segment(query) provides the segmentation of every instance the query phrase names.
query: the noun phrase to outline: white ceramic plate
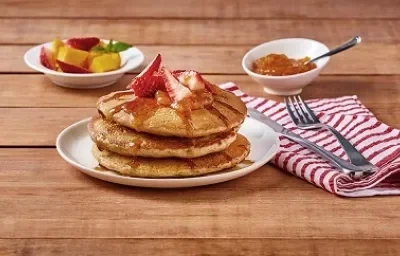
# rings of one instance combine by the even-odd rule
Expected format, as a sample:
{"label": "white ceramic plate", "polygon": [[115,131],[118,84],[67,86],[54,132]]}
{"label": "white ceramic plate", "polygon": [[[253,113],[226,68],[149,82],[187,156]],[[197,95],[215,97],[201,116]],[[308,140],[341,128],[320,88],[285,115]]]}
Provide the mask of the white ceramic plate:
{"label": "white ceramic plate", "polygon": [[122,176],[110,171],[99,171],[94,168],[99,165],[91,152],[93,144],[87,130],[87,125],[90,119],[86,119],[78,122],[70,126],[61,132],[58,137],[56,143],[58,152],[64,160],[84,173],[91,176],[105,181],[132,186],[160,188],[168,188],[191,187],[213,184],[223,182],[241,177],[254,171],[269,161],[276,153],[279,147],[279,137],[273,130],[264,124],[247,117],[239,132],[245,136],[250,141],[251,145],[250,154],[247,159],[255,162],[248,166],[230,171],[226,171],[197,177],[183,178],[141,178]]}
{"label": "white ceramic plate", "polygon": [[[138,48],[132,47],[125,51],[121,52],[121,68],[117,70],[103,73],[79,74],[64,73],[51,70],[43,66],[40,62],[40,51],[43,46],[49,48],[51,47],[51,42],[48,42],[34,47],[30,49],[25,53],[24,58],[25,63],[31,68],[37,71],[44,73],[53,83],[64,87],[82,89],[89,89],[105,87],[114,83],[127,72],[139,67],[144,62],[144,55]],[[107,43],[109,40],[101,40]]]}

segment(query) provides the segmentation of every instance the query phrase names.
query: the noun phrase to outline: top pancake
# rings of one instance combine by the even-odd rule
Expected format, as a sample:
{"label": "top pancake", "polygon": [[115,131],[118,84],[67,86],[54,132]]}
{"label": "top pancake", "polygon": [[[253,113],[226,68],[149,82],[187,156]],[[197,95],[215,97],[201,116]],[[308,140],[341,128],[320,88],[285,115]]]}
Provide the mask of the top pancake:
{"label": "top pancake", "polygon": [[214,100],[212,104],[202,109],[198,109],[182,113],[170,107],[158,105],[155,99],[151,98],[144,98],[136,97],[131,90],[116,92],[101,97],[97,103],[97,107],[101,115],[107,120],[111,120],[123,126],[142,132],[163,136],[173,136],[190,138],[206,136],[214,134],[228,131],[238,126],[244,121],[247,111],[245,104],[238,97],[231,93],[223,90],[214,85],[210,84]]}

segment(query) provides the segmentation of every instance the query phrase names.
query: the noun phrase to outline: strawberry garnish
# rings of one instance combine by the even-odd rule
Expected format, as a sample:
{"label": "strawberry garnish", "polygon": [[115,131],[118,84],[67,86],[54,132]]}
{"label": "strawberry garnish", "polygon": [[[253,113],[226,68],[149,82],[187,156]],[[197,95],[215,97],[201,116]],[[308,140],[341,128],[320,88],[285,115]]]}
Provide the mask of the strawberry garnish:
{"label": "strawberry garnish", "polygon": [[203,79],[199,73],[191,70],[189,71],[182,72],[177,75],[177,78],[180,82],[181,83],[185,85],[192,91],[199,91],[204,90],[205,86],[205,83]]}
{"label": "strawberry garnish", "polygon": [[54,55],[50,52],[51,51],[42,46],[40,53],[40,63],[47,68],[53,70],[55,70],[55,62],[53,56]]}
{"label": "strawberry garnish", "polygon": [[161,64],[161,56],[159,53],[148,66],[138,75],[134,78],[128,88],[132,88],[136,96],[141,97],[153,97],[157,90],[161,90],[164,89],[164,82],[161,74],[159,71]]}
{"label": "strawberry garnish", "polygon": [[128,89],[129,88],[135,89],[133,88],[137,85],[134,85],[138,82],[135,80],[139,80],[139,78],[147,78],[153,75],[153,73],[158,71],[160,69],[161,63],[161,56],[162,55],[158,54],[157,55],[148,66],[145,67],[142,72],[135,77],[132,81],[130,85],[128,85]]}
{"label": "strawberry garnish", "polygon": [[141,97],[153,97],[158,90],[162,90],[164,83],[162,76],[157,75],[159,76],[153,75],[155,76],[147,77],[140,77],[136,79],[135,80],[135,84],[133,88],[132,88],[136,96]]}
{"label": "strawberry garnish", "polygon": [[163,76],[166,90],[171,100],[176,103],[182,101],[183,99],[188,97],[192,95],[191,91],[177,80],[173,74],[169,71],[164,68],[162,68]]}
{"label": "strawberry garnish", "polygon": [[68,39],[65,44],[73,48],[81,50],[88,51],[95,46],[100,43],[100,39],[95,37],[87,37],[83,38],[74,38]]}
{"label": "strawberry garnish", "polygon": [[61,70],[66,73],[91,73],[90,71],[81,67],[75,66],[59,60],[56,60]]}

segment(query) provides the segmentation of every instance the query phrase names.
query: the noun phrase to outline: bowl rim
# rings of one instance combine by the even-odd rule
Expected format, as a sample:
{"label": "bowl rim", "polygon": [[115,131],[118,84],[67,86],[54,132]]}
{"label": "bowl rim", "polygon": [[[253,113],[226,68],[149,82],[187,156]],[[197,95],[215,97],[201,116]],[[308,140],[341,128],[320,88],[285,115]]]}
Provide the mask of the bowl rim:
{"label": "bowl rim", "polygon": [[265,42],[256,46],[252,48],[248,51],[246,53],[242,59],[242,67],[247,74],[258,78],[275,80],[279,80],[295,78],[309,75],[313,73],[320,72],[320,70],[326,66],[330,60],[330,57],[325,57],[326,61],[314,69],[302,73],[290,75],[280,76],[276,76],[264,75],[256,73],[252,71],[248,68],[247,67],[245,63],[248,58],[249,58],[250,54],[258,49],[263,47],[268,44],[279,41],[298,40],[309,41],[320,44],[324,47],[329,51],[329,48],[324,44],[323,43],[316,40],[305,38],[281,38],[283,39],[278,39]]}
{"label": "bowl rim", "polygon": [[[99,77],[103,77],[116,75],[123,74],[132,70],[138,67],[143,63],[144,59],[144,55],[142,51],[136,47],[132,47],[138,52],[141,59],[140,63],[137,67],[133,68],[124,69],[124,67],[119,68],[119,69],[107,72],[101,73],[88,73],[84,74],[74,73],[67,73],[55,71],[47,68],[42,65],[36,65],[31,62],[28,58],[28,56],[31,52],[36,51],[40,52],[40,48],[47,45],[53,43],[50,41],[32,47],[25,52],[24,57],[24,62],[32,69],[38,71],[47,75],[52,75],[66,77],[78,77],[82,78],[86,77],[90,78]],[[101,39],[99,40],[106,41],[110,41],[107,39]],[[61,41],[65,42],[68,39],[62,39]],[[114,40],[115,43],[119,41]]]}

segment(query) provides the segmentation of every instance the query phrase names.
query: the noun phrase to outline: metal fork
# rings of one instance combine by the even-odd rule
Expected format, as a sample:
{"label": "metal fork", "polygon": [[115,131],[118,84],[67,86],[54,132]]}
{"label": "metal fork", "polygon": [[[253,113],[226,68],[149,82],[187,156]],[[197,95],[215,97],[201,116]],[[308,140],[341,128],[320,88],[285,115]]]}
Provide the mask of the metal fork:
{"label": "metal fork", "polygon": [[359,153],[356,148],[335,129],[328,125],[321,123],[314,113],[302,99],[298,94],[297,96],[287,97],[283,98],[288,112],[293,122],[301,129],[307,130],[314,129],[327,129],[335,136],[342,147],[347,154],[351,163],[364,169],[372,171],[378,168],[372,164]]}

